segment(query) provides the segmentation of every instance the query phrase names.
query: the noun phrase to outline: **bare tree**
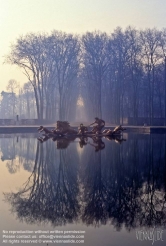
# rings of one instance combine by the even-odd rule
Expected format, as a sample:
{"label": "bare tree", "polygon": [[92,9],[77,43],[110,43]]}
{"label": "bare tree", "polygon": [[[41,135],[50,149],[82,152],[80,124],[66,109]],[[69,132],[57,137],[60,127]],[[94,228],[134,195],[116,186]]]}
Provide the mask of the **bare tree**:
{"label": "bare tree", "polygon": [[162,51],[164,66],[164,98],[165,98],[164,102],[164,106],[165,110],[164,108],[165,125],[166,125],[166,29],[162,29],[164,30],[159,34],[161,35],[160,40],[160,44]]}
{"label": "bare tree", "polygon": [[87,82],[87,86],[89,93],[89,97],[93,106],[93,114],[94,114],[99,117],[102,117],[102,84],[104,81],[104,77],[108,68],[107,47],[108,42],[108,38],[106,33],[96,32],[92,33],[88,32],[86,34],[82,36],[83,48],[83,59],[84,67],[83,69],[85,78]]}
{"label": "bare tree", "polygon": [[49,38],[49,54],[51,58],[52,64],[53,62],[54,76],[54,83],[57,84],[59,95],[59,118],[60,120],[65,119],[67,119],[69,105],[73,95],[72,96],[72,91],[75,86],[76,88],[77,77],[79,69],[79,59],[80,45],[78,41],[78,37],[75,36],[71,34],[67,34],[62,32],[54,31],[50,37]]}
{"label": "bare tree", "polygon": [[148,108],[150,120],[150,124],[153,124],[154,114],[154,107],[155,79],[155,67],[156,65],[159,61],[160,57],[159,53],[160,45],[159,47],[160,36],[160,32],[155,29],[148,29],[144,31],[141,31],[140,33],[140,37],[142,44],[142,60],[144,64],[144,68],[147,74],[147,80],[148,88],[147,92],[148,104]]}
{"label": "bare tree", "polygon": [[18,89],[19,85],[17,81],[13,79],[11,79],[11,81],[10,79],[6,88],[9,93],[11,93],[11,97],[12,101],[11,104],[12,102],[11,108],[12,106],[12,117],[15,117],[16,115],[16,103],[17,105],[16,99],[17,101],[16,94],[16,90]]}

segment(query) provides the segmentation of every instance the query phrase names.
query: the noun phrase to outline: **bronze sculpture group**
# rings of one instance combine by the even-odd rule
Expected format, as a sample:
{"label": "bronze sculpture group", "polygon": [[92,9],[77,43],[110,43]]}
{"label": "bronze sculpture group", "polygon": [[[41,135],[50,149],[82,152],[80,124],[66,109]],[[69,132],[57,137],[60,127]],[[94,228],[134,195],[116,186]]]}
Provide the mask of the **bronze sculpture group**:
{"label": "bronze sculpture group", "polygon": [[69,144],[71,142],[78,138],[80,139],[79,143],[81,148],[83,148],[83,146],[87,145],[88,141],[88,137],[92,139],[93,139],[93,143],[94,144],[90,143],[89,144],[95,147],[95,151],[101,150],[101,149],[105,148],[105,144],[102,140],[102,136],[110,140],[114,140],[119,143],[120,143],[124,140],[122,136],[122,132],[126,129],[120,125],[114,128],[113,130],[109,129],[102,130],[105,126],[105,121],[96,117],[94,122],[91,124],[89,126],[93,125],[95,126],[91,129],[93,130],[88,130],[88,126],[83,125],[82,122],[78,128],[78,131],[71,127],[68,121],[57,121],[56,127],[55,128],[50,130],[44,126],[40,126],[38,129],[39,132],[44,132],[43,137],[39,137],[38,140],[43,143],[44,142],[51,138],[53,141],[57,141],[57,148],[66,148]]}

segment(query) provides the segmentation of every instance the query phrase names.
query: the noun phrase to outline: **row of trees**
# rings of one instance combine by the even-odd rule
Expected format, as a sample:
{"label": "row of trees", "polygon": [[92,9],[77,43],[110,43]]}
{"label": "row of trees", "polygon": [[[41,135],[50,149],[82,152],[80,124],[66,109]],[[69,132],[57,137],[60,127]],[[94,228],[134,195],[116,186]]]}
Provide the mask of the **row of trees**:
{"label": "row of trees", "polygon": [[113,121],[117,123],[123,122],[124,117],[133,117],[136,125],[138,117],[146,117],[150,118],[150,124],[153,124],[154,117],[166,117],[166,29],[159,31],[155,29],[148,29],[144,31],[139,31],[130,27],[128,27],[124,32],[121,28],[117,28],[110,36],[105,33],[88,33],[82,37],[84,48],[84,74],[86,79],[86,83],[91,89],[88,90],[95,95],[90,97],[93,106],[95,105],[94,111],[98,115],[106,117],[108,121]]}
{"label": "row of trees", "polygon": [[94,32],[88,32],[82,36],[78,36],[57,31],[53,31],[51,35],[43,34],[29,34],[18,39],[16,43],[12,46],[11,51],[7,58],[7,62],[19,66],[25,74],[33,89],[37,112],[37,118],[42,119],[46,118],[55,119],[55,112],[59,111],[59,119],[65,119],[69,120],[75,116],[76,107],[78,98],[82,97],[88,120],[95,116],[102,117],[108,121],[114,123],[123,123],[125,117],[131,117],[134,119],[133,123],[137,124],[139,117],[148,117],[150,120],[150,124],[154,124],[154,118],[166,118],[166,28],[161,31],[154,29],[148,29],[140,31],[130,27],[123,31],[119,26],[113,33],[109,35],[98,31]]}

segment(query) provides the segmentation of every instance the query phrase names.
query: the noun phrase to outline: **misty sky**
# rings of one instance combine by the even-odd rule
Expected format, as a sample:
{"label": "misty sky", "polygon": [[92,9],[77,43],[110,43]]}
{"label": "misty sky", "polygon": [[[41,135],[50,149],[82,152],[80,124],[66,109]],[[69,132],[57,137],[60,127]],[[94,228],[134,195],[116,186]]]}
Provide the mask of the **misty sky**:
{"label": "misty sky", "polygon": [[32,32],[48,32],[48,33],[54,29],[80,34],[88,31],[100,30],[110,33],[118,26],[125,28],[129,25],[138,29],[143,29],[148,27],[152,28],[154,27],[161,29],[166,26],[166,0],[0,0],[0,27],[1,33],[0,44],[0,75],[1,79],[0,86],[0,91],[5,90],[7,84],[10,79],[14,79],[21,83],[28,81],[16,66],[3,65],[4,60],[3,56],[9,53],[11,43],[14,43],[19,36]]}

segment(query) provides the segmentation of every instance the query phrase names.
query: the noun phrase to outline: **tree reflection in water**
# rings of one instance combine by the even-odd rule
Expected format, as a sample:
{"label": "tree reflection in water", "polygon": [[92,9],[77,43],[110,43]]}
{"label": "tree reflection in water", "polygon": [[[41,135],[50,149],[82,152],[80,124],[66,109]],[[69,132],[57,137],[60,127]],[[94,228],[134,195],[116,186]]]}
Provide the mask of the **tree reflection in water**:
{"label": "tree reflection in water", "polygon": [[77,197],[78,196],[77,167],[72,165],[71,157],[70,152],[67,156],[67,150],[59,150],[59,157],[55,150],[55,145],[47,142],[45,146],[38,142],[34,167],[33,171],[29,178],[22,189],[17,193],[11,193],[5,194],[6,198],[12,205],[13,211],[17,212],[18,218],[25,221],[29,223],[40,222],[52,222],[53,225],[62,225],[66,223],[71,223],[77,220],[80,208]]}
{"label": "tree reflection in water", "polygon": [[[100,226],[111,222],[119,231],[123,225],[129,230],[142,226],[148,227],[159,226],[166,226],[166,136],[152,135],[134,135],[129,135],[127,142],[119,145],[112,141],[104,140],[105,148],[100,151],[95,152],[93,147],[87,144],[87,139],[79,158],[75,148],[70,146],[57,150],[53,141],[48,141],[44,144],[38,143],[36,153],[36,157],[33,171],[23,188],[18,193],[6,193],[5,196],[7,201],[11,203],[13,211],[17,213],[19,219],[24,220],[29,223],[44,222],[50,222],[54,225],[62,225],[68,223],[73,223],[80,220],[87,225]],[[102,140],[100,138],[100,145]]]}

